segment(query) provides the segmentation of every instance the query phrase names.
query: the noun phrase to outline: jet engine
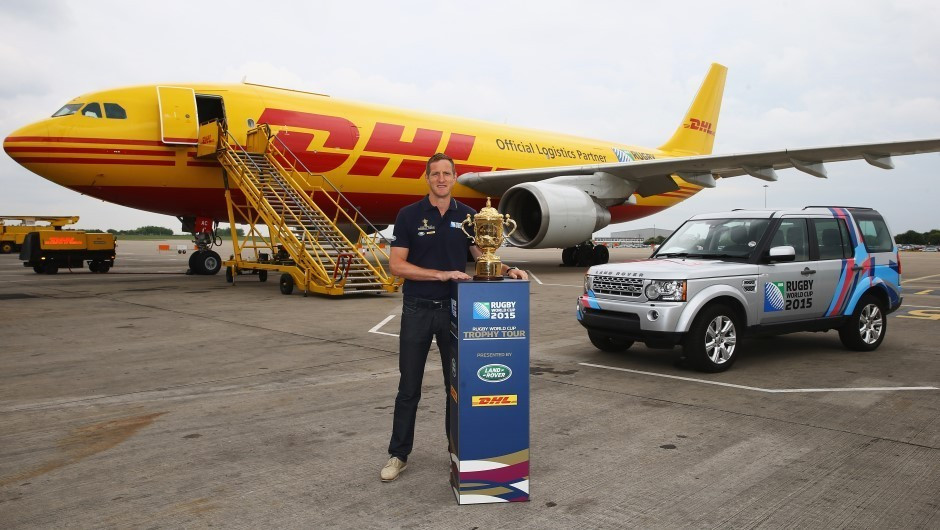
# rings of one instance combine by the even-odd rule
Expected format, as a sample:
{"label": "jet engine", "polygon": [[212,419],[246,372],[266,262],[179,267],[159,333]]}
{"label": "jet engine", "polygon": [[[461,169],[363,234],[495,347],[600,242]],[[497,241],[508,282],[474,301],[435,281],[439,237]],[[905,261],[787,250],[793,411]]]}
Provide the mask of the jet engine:
{"label": "jet engine", "polygon": [[498,207],[500,213],[508,214],[517,224],[516,230],[508,239],[513,245],[523,248],[562,248],[577,245],[591,239],[593,233],[609,224],[611,217],[607,208],[596,203],[587,192],[572,186],[543,181],[522,183],[512,187],[502,195]]}

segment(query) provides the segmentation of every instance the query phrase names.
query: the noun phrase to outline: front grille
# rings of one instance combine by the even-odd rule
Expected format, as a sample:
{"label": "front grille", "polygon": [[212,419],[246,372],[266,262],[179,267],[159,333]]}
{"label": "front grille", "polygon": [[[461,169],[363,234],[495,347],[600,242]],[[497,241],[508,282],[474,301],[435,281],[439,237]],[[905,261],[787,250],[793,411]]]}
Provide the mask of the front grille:
{"label": "front grille", "polygon": [[603,294],[632,297],[639,297],[642,292],[643,280],[639,278],[630,278],[611,276],[595,276],[592,281],[592,289],[595,294]]}

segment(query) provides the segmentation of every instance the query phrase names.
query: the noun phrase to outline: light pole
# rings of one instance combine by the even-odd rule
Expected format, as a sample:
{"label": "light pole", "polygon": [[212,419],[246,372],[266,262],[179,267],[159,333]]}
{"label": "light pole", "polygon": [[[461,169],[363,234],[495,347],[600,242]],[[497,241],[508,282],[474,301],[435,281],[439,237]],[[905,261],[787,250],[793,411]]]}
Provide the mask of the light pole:
{"label": "light pole", "polygon": [[770,186],[765,184],[764,186],[763,184],[764,192],[764,207],[766,210],[767,204],[767,188]]}

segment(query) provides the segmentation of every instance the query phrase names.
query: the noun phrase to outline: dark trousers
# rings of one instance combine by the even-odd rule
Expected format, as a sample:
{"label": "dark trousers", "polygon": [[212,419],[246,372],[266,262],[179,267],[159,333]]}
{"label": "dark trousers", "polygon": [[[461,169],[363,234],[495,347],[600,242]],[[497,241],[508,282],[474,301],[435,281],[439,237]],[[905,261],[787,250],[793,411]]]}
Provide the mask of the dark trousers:
{"label": "dark trousers", "polygon": [[443,301],[438,308],[414,298],[406,297],[403,302],[399,359],[400,379],[394,412],[393,428],[388,453],[405,461],[413,448],[416,414],[421,395],[423,376],[432,338],[436,339],[441,358],[443,373],[445,408],[445,433],[449,441],[450,405],[448,396],[450,365],[450,300]]}

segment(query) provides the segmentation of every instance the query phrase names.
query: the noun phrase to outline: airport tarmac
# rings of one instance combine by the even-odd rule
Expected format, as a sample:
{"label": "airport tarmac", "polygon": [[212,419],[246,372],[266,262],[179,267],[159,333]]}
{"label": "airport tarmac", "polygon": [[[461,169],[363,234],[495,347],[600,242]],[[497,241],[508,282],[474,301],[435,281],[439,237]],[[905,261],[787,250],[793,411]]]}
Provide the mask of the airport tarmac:
{"label": "airport tarmac", "polygon": [[[444,397],[437,354],[432,349],[409,467],[398,481],[382,484],[377,475],[385,462],[397,381],[398,294],[342,299],[280,295],[276,281],[240,275],[232,286],[222,276],[184,276],[188,255],[157,251],[157,241],[119,241],[117,265],[107,274],[65,271],[53,276],[35,274],[12,255],[0,256],[0,521],[3,528],[69,527],[398,528],[938,528],[940,519],[940,253],[903,253],[904,305],[888,319],[888,334],[880,349],[866,354],[844,350],[835,332],[745,340],[743,355],[729,372],[704,375],[675,364],[678,354],[636,346],[618,355],[595,350],[575,317],[575,302],[582,289],[583,270],[558,267],[559,251],[500,250],[503,260],[531,271],[531,503],[457,506],[448,482],[449,460],[442,426]],[[646,249],[614,249],[611,261],[644,257]]]}

